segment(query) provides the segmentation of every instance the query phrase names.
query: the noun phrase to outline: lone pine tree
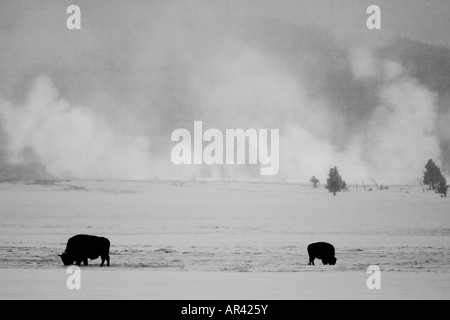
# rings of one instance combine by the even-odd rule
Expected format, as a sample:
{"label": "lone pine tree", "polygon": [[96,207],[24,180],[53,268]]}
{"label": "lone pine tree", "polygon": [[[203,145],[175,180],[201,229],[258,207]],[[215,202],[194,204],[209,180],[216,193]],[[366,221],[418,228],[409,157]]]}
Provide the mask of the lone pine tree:
{"label": "lone pine tree", "polygon": [[327,184],[326,187],[329,191],[333,193],[333,196],[335,196],[337,192],[341,191],[343,186],[343,182],[342,178],[339,173],[337,167],[335,167],[330,169],[329,176],[327,180]]}
{"label": "lone pine tree", "polygon": [[320,182],[314,175],[310,180],[311,183],[313,183],[314,188],[317,188],[317,184]]}
{"label": "lone pine tree", "polygon": [[426,170],[424,173],[424,177],[423,181],[424,185],[428,185],[430,190],[431,189],[435,189],[438,183],[439,183],[442,176],[441,172],[439,168],[434,162],[431,158],[425,166]]}

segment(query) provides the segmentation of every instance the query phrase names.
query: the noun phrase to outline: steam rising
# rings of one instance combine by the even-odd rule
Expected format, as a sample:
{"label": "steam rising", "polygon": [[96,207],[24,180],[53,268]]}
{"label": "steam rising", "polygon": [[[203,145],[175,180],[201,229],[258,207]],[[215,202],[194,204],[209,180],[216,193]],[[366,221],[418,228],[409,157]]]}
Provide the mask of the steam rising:
{"label": "steam rising", "polygon": [[39,76],[31,89],[25,105],[13,108],[5,106],[0,109],[4,114],[4,128],[9,138],[7,150],[10,162],[14,164],[27,161],[27,149],[40,162],[44,164],[48,172],[59,178],[123,178],[136,179],[149,177],[149,171],[150,158],[148,140],[143,137],[119,137],[115,135],[110,127],[104,120],[89,109],[72,105],[67,101],[59,97],[58,91],[47,76]]}
{"label": "steam rising", "polygon": [[[401,61],[387,59],[379,54],[379,49],[360,43],[344,44],[325,31],[313,28],[310,35],[299,34],[305,27],[295,26],[284,27],[269,21],[263,22],[273,27],[270,34],[258,30],[258,21],[229,23],[227,19],[213,19],[218,13],[207,5],[202,15],[190,12],[186,15],[177,7],[160,5],[145,17],[136,9],[129,8],[134,18],[122,21],[118,34],[112,23],[100,17],[98,22],[86,23],[79,35],[69,34],[51,24],[39,31],[32,31],[31,25],[12,25],[12,36],[0,29],[0,36],[13,44],[2,51],[0,73],[15,76],[0,80],[0,172],[5,177],[27,165],[37,169],[26,172],[29,177],[36,177],[39,170],[52,178],[113,179],[192,178],[199,177],[260,179],[258,166],[176,166],[170,161],[171,132],[179,127],[193,130],[193,120],[202,120],[206,128],[257,128],[280,128],[280,172],[273,180],[306,181],[314,174],[323,182],[330,167],[338,166],[343,177],[348,182],[375,177],[382,183],[414,183],[421,174],[424,163],[430,158],[441,161],[440,134],[448,135],[439,112],[439,95],[412,77]],[[60,51],[58,56],[47,48],[62,47],[75,42],[74,51]],[[293,47],[281,47],[273,44],[278,36]],[[38,33],[41,41],[37,44],[25,30]],[[104,41],[104,34],[114,36],[113,44]],[[4,62],[15,57],[23,64]],[[35,54],[30,57],[28,46],[34,47]],[[113,16],[119,14],[111,8]]]}

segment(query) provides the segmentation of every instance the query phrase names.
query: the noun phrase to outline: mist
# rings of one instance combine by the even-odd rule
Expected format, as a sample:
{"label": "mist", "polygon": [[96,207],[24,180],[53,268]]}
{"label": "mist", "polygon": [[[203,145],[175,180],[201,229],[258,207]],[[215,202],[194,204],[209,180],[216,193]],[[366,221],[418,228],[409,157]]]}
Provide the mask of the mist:
{"label": "mist", "polygon": [[[25,2],[3,4],[1,17],[0,36],[0,178],[105,179],[249,179],[283,181],[306,181],[315,174],[323,183],[330,168],[337,166],[347,184],[375,177],[382,184],[417,183],[427,160],[431,158],[448,169],[447,152],[449,107],[443,106],[450,93],[435,88],[415,74],[411,62],[391,53],[396,48],[395,35],[384,34],[376,39],[357,36],[347,39],[321,21],[298,23],[286,18],[268,15],[266,9],[253,11],[251,6],[226,10],[215,2],[190,1],[183,5],[137,1],[127,7],[115,1],[101,7],[80,1],[82,12],[82,30],[73,32],[65,29],[65,3],[51,6],[47,3],[33,11],[25,10]],[[171,161],[171,132],[178,128],[193,129],[194,120],[202,120],[205,128],[280,129],[280,171],[273,177],[260,177],[259,166],[243,165],[212,166],[202,165],[174,165]]]}

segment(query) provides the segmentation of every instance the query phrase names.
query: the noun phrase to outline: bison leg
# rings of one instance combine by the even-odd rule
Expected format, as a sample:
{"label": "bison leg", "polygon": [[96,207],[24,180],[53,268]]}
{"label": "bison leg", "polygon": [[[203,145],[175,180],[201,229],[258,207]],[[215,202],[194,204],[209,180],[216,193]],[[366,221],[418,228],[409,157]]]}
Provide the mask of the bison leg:
{"label": "bison leg", "polygon": [[314,265],[314,259],[316,258],[310,257],[309,260],[309,265]]}
{"label": "bison leg", "polygon": [[107,266],[110,266],[110,262],[109,255],[105,255],[107,256],[103,256],[101,257],[102,261],[100,266],[103,266],[106,259],[107,263]]}
{"label": "bison leg", "polygon": [[83,263],[85,266],[88,265],[88,260],[86,257],[83,261]]}
{"label": "bison leg", "polygon": [[81,265],[81,260],[76,260],[76,265],[79,266]]}

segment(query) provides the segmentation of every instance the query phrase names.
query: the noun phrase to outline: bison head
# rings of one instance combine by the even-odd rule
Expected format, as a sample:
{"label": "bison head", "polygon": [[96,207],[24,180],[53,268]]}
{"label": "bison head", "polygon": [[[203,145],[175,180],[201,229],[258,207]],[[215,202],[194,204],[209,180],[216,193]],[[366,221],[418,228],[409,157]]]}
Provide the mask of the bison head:
{"label": "bison head", "polygon": [[330,258],[328,259],[328,263],[331,265],[335,265],[337,260],[335,257]]}
{"label": "bison head", "polygon": [[65,252],[62,254],[57,256],[60,256],[62,261],[65,266],[73,264],[74,260],[71,256],[71,255],[66,252]]}
{"label": "bison head", "polygon": [[328,257],[323,259],[322,260],[323,264],[328,265],[326,264],[331,265],[335,265],[337,260],[335,257]]}

